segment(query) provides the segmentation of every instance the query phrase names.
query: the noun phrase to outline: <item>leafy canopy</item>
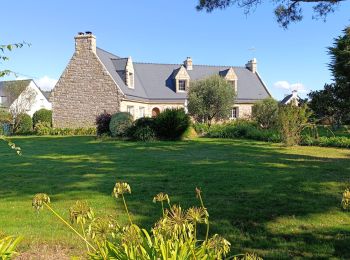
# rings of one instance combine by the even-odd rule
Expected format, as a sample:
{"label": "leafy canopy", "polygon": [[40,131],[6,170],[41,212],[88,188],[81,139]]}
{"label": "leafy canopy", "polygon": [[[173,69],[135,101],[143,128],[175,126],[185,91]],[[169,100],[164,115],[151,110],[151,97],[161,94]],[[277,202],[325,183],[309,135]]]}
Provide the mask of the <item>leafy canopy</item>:
{"label": "leafy canopy", "polygon": [[[276,5],[274,12],[277,21],[283,28],[287,28],[291,22],[300,22],[303,18],[303,14],[301,5],[306,3],[313,3],[313,7],[314,14],[312,18],[315,19],[321,19],[325,20],[328,14],[334,12],[335,10],[342,1],[343,0],[292,0],[288,1],[280,0],[276,0],[272,2]],[[216,9],[224,9],[230,6],[235,5],[239,7],[244,9],[245,14],[248,14],[251,10],[255,8],[264,2],[261,0],[200,0],[196,8],[200,11],[204,10],[208,12],[211,12]]]}
{"label": "leafy canopy", "polygon": [[210,126],[213,119],[219,120],[228,118],[229,112],[232,108],[234,104],[235,96],[235,91],[232,85],[223,78],[218,75],[215,75],[205,79],[197,81],[191,83],[188,94],[188,110],[189,114],[193,116],[198,122],[206,122]]}

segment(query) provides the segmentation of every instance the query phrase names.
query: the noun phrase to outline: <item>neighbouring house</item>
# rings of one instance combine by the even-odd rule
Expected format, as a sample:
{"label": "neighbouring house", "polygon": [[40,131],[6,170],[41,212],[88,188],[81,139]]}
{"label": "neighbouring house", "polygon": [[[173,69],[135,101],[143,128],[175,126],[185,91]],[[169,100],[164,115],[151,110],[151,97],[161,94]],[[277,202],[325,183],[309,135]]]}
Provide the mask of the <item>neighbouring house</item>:
{"label": "neighbouring house", "polygon": [[31,78],[27,80],[20,80],[4,81],[0,81],[0,107],[8,109],[14,116],[21,113],[25,113],[31,116],[37,111],[43,108],[46,109],[51,110],[51,104],[48,100],[49,93],[41,91],[41,90]]}
{"label": "neighbouring house", "polygon": [[105,111],[111,113],[122,111],[129,112],[135,118],[157,116],[163,109],[185,107],[187,103],[187,92],[191,81],[202,79],[215,74],[220,75],[230,82],[237,93],[235,105],[232,109],[230,118],[243,118],[251,116],[251,107],[255,102],[271,96],[266,86],[257,72],[257,64],[256,59],[250,60],[245,67],[198,65],[193,63],[192,59],[188,57],[182,64],[163,64],[134,62],[131,57],[123,58],[96,47],[96,37],[90,32],[79,33],[75,38],[75,52],[52,92],[51,99],[53,110],[53,126],[58,127],[80,127],[93,126],[97,115]]}
{"label": "neighbouring house", "polygon": [[286,105],[290,103],[296,106],[299,106],[300,101],[301,103],[301,99],[298,95],[298,91],[293,89],[292,94],[287,95],[279,102],[282,104]]}

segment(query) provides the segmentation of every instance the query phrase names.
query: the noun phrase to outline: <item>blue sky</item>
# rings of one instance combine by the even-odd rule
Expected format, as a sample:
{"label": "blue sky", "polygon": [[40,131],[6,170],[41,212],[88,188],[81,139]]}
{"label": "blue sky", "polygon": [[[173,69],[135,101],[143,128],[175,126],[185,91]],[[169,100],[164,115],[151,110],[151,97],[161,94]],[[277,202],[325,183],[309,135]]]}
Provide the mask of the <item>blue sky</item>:
{"label": "blue sky", "polygon": [[[21,74],[21,77],[33,77],[44,88],[50,88],[60,76],[74,51],[74,37],[78,31],[91,31],[96,35],[98,46],[120,56],[131,56],[134,61],[166,63],[180,63],[188,56],[192,56],[194,64],[229,65],[242,66],[254,56],[258,61],[258,70],[274,97],[279,99],[290,92],[292,88],[299,88],[304,96],[307,91],[322,88],[325,82],[331,82],[331,75],[327,67],[329,60],[326,47],[331,45],[333,41],[350,22],[350,3],[345,1],[334,14],[329,15],[326,22],[311,19],[311,7],[304,9],[305,19],[300,23],[292,24],[288,30],[282,29],[275,21],[272,4],[267,2],[246,16],[242,9],[232,7],[222,11],[218,10],[210,14],[194,10],[198,0],[186,0],[168,1],[162,0],[140,1],[103,0],[99,1],[82,0],[66,1],[46,1],[42,0],[30,1],[19,0],[2,2],[1,11],[0,44],[24,41],[31,43],[31,47],[26,47],[8,54],[11,61],[0,63],[0,69],[5,67]],[[255,47],[255,51],[249,50]]]}

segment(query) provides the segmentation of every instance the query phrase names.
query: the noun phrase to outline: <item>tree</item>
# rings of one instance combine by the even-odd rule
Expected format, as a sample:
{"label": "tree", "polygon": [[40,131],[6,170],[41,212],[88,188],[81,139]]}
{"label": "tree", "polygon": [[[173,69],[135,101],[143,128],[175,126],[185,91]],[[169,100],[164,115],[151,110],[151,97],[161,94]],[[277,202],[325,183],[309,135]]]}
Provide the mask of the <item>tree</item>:
{"label": "tree", "polygon": [[272,128],[276,126],[278,121],[278,101],[272,98],[267,98],[254,104],[252,108],[252,118],[256,120],[259,125],[263,128]]}
{"label": "tree", "polygon": [[235,92],[233,86],[223,78],[218,75],[214,75],[206,79],[201,80],[192,82],[189,89],[188,96],[188,112],[198,121],[207,123],[210,128],[213,119],[219,120],[228,118],[229,112],[232,108],[234,104],[235,96]]}
{"label": "tree", "polygon": [[313,91],[308,94],[309,98],[311,99],[308,104],[309,108],[313,111],[313,117],[321,121],[327,121],[334,126],[335,124],[339,125],[341,120],[341,112],[337,105],[338,100],[335,94],[335,84],[325,84],[324,88],[323,90]]}
{"label": "tree", "polygon": [[313,111],[316,117],[320,119],[326,118],[330,119],[331,123],[339,126],[342,123],[346,123],[350,122],[350,27],[346,27],[344,31],[344,34],[335,39],[333,46],[328,48],[331,59],[329,66],[334,78],[334,83],[325,85],[323,90],[311,92],[308,96],[311,98],[310,107]]}
{"label": "tree", "polygon": [[343,29],[343,35],[335,39],[333,46],[328,48],[331,58],[331,62],[329,66],[334,78],[335,82],[334,93],[336,97],[337,101],[336,106],[342,112],[341,117],[344,122],[350,120],[350,26]]}
{"label": "tree", "polygon": [[[276,5],[274,12],[277,21],[283,28],[287,28],[291,22],[297,22],[303,19],[301,4],[308,3],[306,4],[312,3],[314,4],[313,8],[314,14],[313,19],[321,19],[325,20],[328,14],[334,12],[336,8],[344,0],[292,0],[288,1],[280,0],[276,0],[272,2]],[[236,5],[240,8],[244,9],[245,14],[248,14],[252,8],[254,8],[264,2],[261,0],[200,0],[196,8],[200,11],[204,10],[208,12],[211,12],[216,9],[224,9],[232,5]]]}

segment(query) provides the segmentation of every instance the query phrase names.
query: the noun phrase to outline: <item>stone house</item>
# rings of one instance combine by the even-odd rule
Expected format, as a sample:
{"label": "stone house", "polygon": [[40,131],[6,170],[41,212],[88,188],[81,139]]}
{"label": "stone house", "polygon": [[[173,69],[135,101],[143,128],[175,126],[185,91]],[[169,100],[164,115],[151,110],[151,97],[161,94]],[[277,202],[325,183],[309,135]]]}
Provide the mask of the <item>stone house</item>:
{"label": "stone house", "polygon": [[44,108],[45,109],[51,110],[51,104],[48,100],[49,93],[41,90],[32,79],[27,79],[25,80],[18,80],[4,81],[0,81],[0,107],[7,109],[15,116],[21,113],[25,113],[31,116],[37,111]]}
{"label": "stone house", "polygon": [[187,103],[187,91],[191,81],[202,79],[215,74],[220,75],[231,83],[237,94],[236,102],[231,112],[231,118],[242,118],[250,116],[252,106],[255,102],[271,96],[266,86],[257,72],[257,63],[255,59],[248,62],[245,67],[197,65],[189,57],[181,64],[162,64],[134,62],[131,57],[123,58],[96,47],[96,37],[90,32],[79,33],[75,38],[75,53],[61,76],[51,94],[51,99],[53,107],[53,123],[55,127],[82,127],[93,126],[97,115],[105,111],[111,113],[118,111],[127,111],[135,118],[155,116],[166,108],[185,107]]}

